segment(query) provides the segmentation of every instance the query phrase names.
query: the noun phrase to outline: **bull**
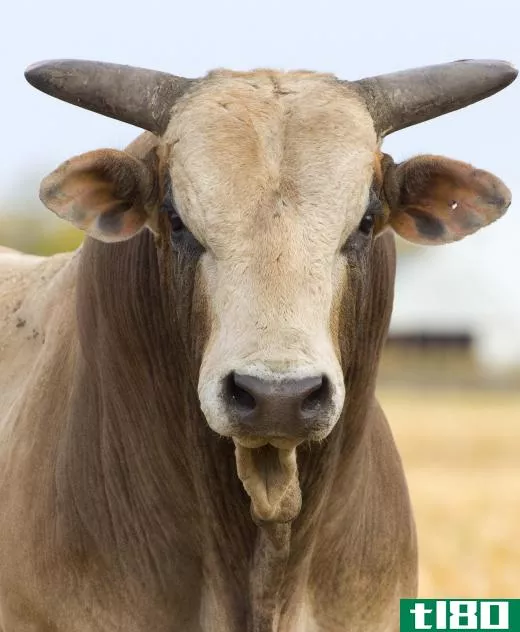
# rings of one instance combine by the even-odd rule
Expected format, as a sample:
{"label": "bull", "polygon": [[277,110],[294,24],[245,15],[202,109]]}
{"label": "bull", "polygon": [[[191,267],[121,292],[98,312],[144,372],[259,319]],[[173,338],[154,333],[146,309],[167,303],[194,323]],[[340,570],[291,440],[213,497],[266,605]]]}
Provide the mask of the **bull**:
{"label": "bull", "polygon": [[405,478],[389,425],[375,397],[377,370],[391,315],[395,268],[394,233],[416,244],[434,245],[457,241],[500,218],[511,203],[510,190],[495,176],[465,163],[427,154],[396,164],[381,148],[386,135],[466,106],[493,94],[513,81],[517,71],[505,62],[461,61],[350,82],[312,72],[214,72],[197,81],[144,69],[94,62],[64,60],[34,65],[25,74],[31,85],[58,98],[146,130],[126,150],[102,149],[71,158],[43,180],[39,197],[50,210],[86,232],[87,238],[78,252],[46,258],[0,253],[0,627],[3,632],[397,632],[399,600],[417,592],[416,534]]}

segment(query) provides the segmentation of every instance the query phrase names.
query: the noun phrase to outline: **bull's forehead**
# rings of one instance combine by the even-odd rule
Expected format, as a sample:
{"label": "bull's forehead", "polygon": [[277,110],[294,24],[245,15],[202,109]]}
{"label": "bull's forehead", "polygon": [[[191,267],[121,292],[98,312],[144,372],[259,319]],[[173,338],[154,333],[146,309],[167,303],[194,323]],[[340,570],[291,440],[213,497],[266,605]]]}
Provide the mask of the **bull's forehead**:
{"label": "bull's forehead", "polygon": [[276,234],[283,235],[285,229],[293,231],[304,226],[307,235],[319,233],[321,243],[328,242],[332,249],[357,225],[364,211],[377,151],[377,138],[370,115],[357,94],[327,75],[258,71],[251,73],[216,72],[211,75],[176,107],[164,140],[170,145],[170,170],[179,212],[198,239],[217,253],[238,242],[246,246],[248,239],[276,225]]}

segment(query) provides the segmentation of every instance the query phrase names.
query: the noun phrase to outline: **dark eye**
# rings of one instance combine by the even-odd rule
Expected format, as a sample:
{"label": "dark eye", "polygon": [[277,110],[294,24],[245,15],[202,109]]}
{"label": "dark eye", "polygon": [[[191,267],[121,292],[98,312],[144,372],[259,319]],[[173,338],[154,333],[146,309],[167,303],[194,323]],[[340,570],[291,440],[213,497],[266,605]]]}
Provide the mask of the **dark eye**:
{"label": "dark eye", "polygon": [[203,248],[185,225],[176,209],[173,199],[171,188],[168,186],[160,211],[168,214],[171,230],[171,242],[174,247],[196,255],[203,251]]}
{"label": "dark eye", "polygon": [[171,211],[168,212],[169,217],[171,225],[172,232],[178,233],[184,230],[185,226],[181,219],[176,210],[172,207]]}
{"label": "dark eye", "polygon": [[166,193],[165,197],[161,206],[161,211],[167,213],[171,224],[172,232],[178,232],[184,230],[184,225],[172,201],[171,190]]}
{"label": "dark eye", "polygon": [[367,211],[361,221],[358,228],[359,232],[367,236],[371,234],[373,230],[375,223],[375,216],[372,211]]}
{"label": "dark eye", "polygon": [[359,232],[364,235],[369,236],[372,234],[376,222],[382,211],[382,204],[379,197],[372,187],[370,190],[368,205],[365,213],[358,227]]}

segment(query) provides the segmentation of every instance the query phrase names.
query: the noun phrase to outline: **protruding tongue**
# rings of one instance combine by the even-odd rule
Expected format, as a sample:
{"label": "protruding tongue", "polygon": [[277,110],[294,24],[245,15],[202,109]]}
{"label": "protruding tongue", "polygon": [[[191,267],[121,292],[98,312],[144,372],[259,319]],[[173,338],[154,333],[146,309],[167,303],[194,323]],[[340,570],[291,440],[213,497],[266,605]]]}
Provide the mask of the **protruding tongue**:
{"label": "protruding tongue", "polygon": [[283,449],[268,445],[256,448],[249,448],[243,446],[235,440],[237,471],[245,489],[251,499],[252,516],[256,522],[288,522],[295,519],[301,510],[301,492],[299,484],[296,452],[296,448]]}

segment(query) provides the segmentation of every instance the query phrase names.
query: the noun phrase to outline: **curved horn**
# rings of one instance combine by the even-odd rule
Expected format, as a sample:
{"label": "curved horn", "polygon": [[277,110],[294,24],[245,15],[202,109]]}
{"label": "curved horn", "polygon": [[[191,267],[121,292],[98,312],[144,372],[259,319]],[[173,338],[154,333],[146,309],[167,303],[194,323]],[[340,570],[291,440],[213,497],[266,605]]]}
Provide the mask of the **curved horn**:
{"label": "curved horn", "polygon": [[100,114],[131,124],[159,135],[165,131],[169,121],[171,108],[175,102],[195,80],[180,77],[157,71],[122,65],[101,62],[81,60],[57,60],[36,63],[25,70],[25,78],[34,87],[54,97]]}
{"label": "curved horn", "polygon": [[492,95],[506,87],[516,78],[518,72],[509,62],[486,60],[461,60],[449,63],[413,69],[364,79],[348,83],[360,91],[370,111],[377,131],[382,136],[462,108]]}

